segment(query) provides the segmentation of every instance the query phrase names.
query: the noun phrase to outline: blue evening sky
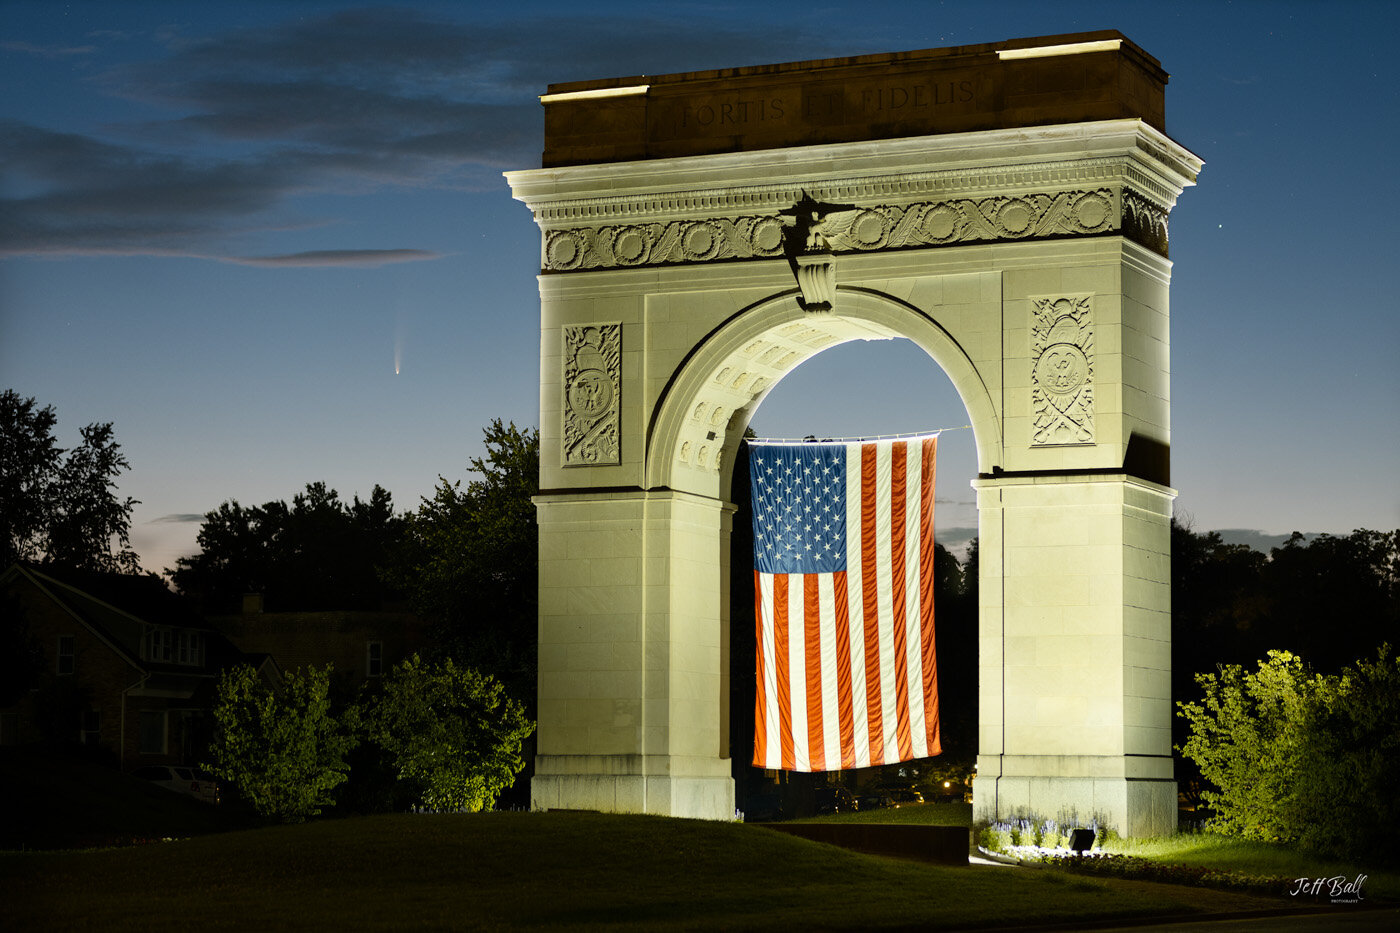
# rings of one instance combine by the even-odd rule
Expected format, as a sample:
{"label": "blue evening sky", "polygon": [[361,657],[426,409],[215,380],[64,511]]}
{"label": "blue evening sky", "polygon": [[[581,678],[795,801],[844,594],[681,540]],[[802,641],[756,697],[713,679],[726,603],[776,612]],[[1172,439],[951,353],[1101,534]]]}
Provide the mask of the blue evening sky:
{"label": "blue evening sky", "polygon": [[[831,2],[597,3],[75,2],[0,2],[0,384],[56,407],[65,443],[87,422],[111,421],[132,465],[119,490],[138,499],[132,538],[146,568],[160,570],[193,550],[198,517],[231,497],[247,505],[290,496],[317,479],[350,496],[383,484],[404,509],[482,452],[481,429],[494,416],[532,426],[538,419],[538,233],[526,208],[512,200],[500,171],[538,165],[543,116],[536,96],[551,82],[800,60],[1119,28],[1168,70],[1168,133],[1207,162],[1198,187],[1186,190],[1172,216],[1173,483],[1197,529],[1246,528],[1272,533],[1400,527],[1400,315],[1391,274],[1400,253],[1399,99],[1391,61],[1400,5],[1384,2]],[[850,436],[962,425],[968,420],[943,373],[909,343],[902,341],[840,346],[804,365],[777,388],[753,419],[761,436]],[[974,526],[972,437],[949,432],[941,444],[939,526]]]}

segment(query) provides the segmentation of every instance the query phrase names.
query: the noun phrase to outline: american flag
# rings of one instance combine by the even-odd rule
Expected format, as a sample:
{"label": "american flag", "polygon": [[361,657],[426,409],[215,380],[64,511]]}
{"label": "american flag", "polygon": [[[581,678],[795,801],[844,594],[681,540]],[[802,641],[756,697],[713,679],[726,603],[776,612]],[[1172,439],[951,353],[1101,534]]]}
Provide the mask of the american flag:
{"label": "american flag", "polygon": [[940,754],[934,639],[934,483],[937,437],[853,443],[750,444],[754,525],[757,674],[754,765],[767,769],[822,771],[867,767]]}

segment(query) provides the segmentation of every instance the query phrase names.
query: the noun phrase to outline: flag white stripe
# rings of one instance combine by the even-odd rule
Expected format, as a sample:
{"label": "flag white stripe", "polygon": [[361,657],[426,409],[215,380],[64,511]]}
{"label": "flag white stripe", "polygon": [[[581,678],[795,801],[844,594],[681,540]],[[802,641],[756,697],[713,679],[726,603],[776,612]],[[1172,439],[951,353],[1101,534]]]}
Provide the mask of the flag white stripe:
{"label": "flag white stripe", "polygon": [[793,574],[789,576],[788,596],[789,674],[792,734],[794,749],[794,768],[799,771],[810,771],[810,757],[808,753],[808,739],[804,607],[804,596],[801,575]]}
{"label": "flag white stripe", "polygon": [[774,592],[774,578],[772,574],[758,574],[761,598],[762,640],[765,705],[763,709],[765,742],[764,757],[765,768],[776,769],[781,768],[781,744],[779,736],[780,718],[774,625],[775,619],[773,598]]}
{"label": "flag white stripe", "polygon": [[834,575],[830,573],[822,573],[817,576],[820,613],[821,649],[821,686],[824,770],[830,771],[841,770],[841,761],[837,673],[838,661],[835,632],[838,621],[835,604]]}
{"label": "flag white stripe", "polygon": [[911,749],[915,757],[927,757],[927,743],[923,700],[921,618],[921,539],[920,532],[922,461],[922,444],[912,442],[907,445],[905,529],[906,554],[905,569],[906,611],[905,615],[906,663],[910,715]]}
{"label": "flag white stripe", "polygon": [[859,768],[871,766],[869,740],[864,628],[863,575],[861,571],[862,537],[860,492],[861,460],[860,445],[852,444],[846,448],[847,583],[848,599],[847,619],[851,649],[851,672],[853,716],[855,739],[855,766]]}
{"label": "flag white stripe", "polygon": [[877,564],[876,568],[879,656],[880,660],[883,744],[883,763],[898,760],[897,709],[895,671],[893,587],[892,561],[888,557],[892,552],[892,452],[891,445],[876,445],[876,496],[875,503]]}

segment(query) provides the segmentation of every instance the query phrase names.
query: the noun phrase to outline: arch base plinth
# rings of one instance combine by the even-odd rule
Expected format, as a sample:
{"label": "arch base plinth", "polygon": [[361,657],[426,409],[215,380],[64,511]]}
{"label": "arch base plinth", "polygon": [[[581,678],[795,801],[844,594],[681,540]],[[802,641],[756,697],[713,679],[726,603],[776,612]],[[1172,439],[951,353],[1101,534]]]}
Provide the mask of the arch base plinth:
{"label": "arch base plinth", "polygon": [[586,810],[622,813],[641,813],[698,819],[731,820],[735,817],[734,785],[727,760],[682,759],[666,756],[618,755],[610,756],[544,755],[535,759],[535,774],[531,783],[531,808],[537,810]]}

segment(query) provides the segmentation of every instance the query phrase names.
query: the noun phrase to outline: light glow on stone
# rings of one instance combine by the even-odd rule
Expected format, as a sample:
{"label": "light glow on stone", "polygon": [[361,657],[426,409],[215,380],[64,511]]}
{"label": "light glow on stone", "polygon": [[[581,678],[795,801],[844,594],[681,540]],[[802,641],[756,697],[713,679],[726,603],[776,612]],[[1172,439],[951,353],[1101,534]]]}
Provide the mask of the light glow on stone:
{"label": "light glow on stone", "polygon": [[579,100],[639,95],[646,94],[649,89],[649,85],[631,86],[578,91],[539,95],[540,103],[552,103]]}
{"label": "light glow on stone", "polygon": [[1022,49],[1001,50],[996,53],[1001,60],[1022,59],[1118,50],[1122,44],[1120,39],[1112,39],[1089,42],[1073,43]]}

